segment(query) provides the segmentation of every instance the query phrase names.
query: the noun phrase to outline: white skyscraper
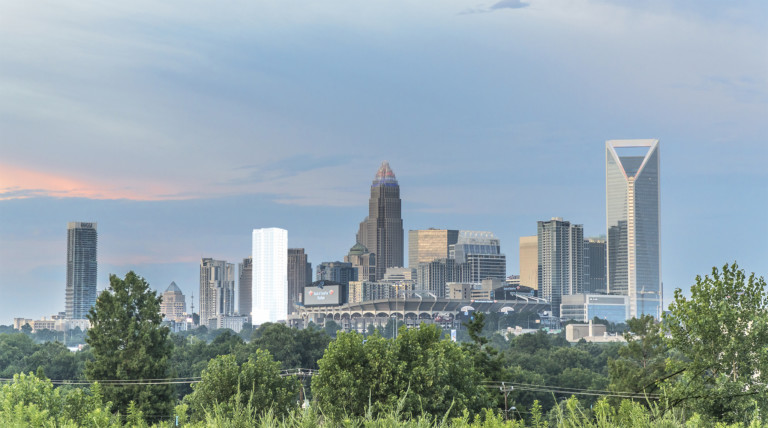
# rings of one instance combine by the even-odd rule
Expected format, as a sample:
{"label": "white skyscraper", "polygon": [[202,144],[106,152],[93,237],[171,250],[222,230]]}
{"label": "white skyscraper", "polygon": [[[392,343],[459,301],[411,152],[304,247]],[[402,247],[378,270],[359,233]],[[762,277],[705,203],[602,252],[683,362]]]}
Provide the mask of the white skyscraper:
{"label": "white skyscraper", "polygon": [[252,324],[258,325],[268,322],[274,322],[287,319],[287,289],[288,283],[287,274],[288,234],[287,230],[276,228],[253,229],[252,266]]}
{"label": "white skyscraper", "polygon": [[612,294],[621,294],[629,296],[629,317],[636,317],[647,314],[659,318],[662,306],[661,266],[660,259],[659,141],[654,139],[644,140],[611,140],[606,142],[606,198],[608,291]]}

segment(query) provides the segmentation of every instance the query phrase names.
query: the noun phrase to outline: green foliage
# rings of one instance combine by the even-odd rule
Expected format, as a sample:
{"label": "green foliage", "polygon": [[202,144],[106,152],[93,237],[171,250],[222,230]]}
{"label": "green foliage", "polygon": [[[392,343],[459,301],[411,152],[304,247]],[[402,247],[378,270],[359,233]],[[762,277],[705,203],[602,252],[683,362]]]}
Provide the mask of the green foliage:
{"label": "green foliage", "polygon": [[385,339],[378,335],[368,337],[355,333],[340,333],[335,341],[330,344],[319,364],[319,372],[312,380],[312,386],[316,400],[323,411],[337,421],[346,416],[364,416],[368,410],[374,415],[386,414],[396,408],[401,398],[403,416],[410,417],[424,413],[434,415],[450,414],[457,415],[464,409],[475,412],[488,403],[485,389],[481,387],[482,376],[474,367],[469,355],[457,345],[447,340],[440,340],[441,330],[435,326],[422,325],[420,329],[401,329],[396,340]]}
{"label": "green foliage", "polygon": [[52,379],[81,379],[85,360],[90,357],[90,353],[86,352],[71,353],[63,344],[56,342],[48,342],[41,344],[36,344],[33,339],[21,333],[0,334],[0,378],[11,378],[15,373],[37,372],[40,368],[44,374]]}
{"label": "green foliage", "polygon": [[47,379],[41,379],[36,376],[22,374],[15,374],[11,382],[0,387],[0,426],[7,427],[23,427],[30,426],[49,427],[70,426],[93,427],[102,427],[114,425],[118,421],[109,412],[108,403],[104,403],[98,386],[94,386],[90,392],[79,389],[68,391],[53,387],[52,383]]}
{"label": "green foliage", "polygon": [[[280,363],[274,361],[267,351],[257,350],[255,356],[239,366],[234,355],[223,355],[215,358],[208,363],[208,367],[202,373],[202,380],[193,386],[193,393],[185,397],[184,402],[189,405],[194,420],[202,420],[215,409],[222,416],[238,414],[247,410],[251,419],[270,409],[279,416],[287,415],[291,409],[295,407],[299,389],[299,383],[294,377],[280,377]],[[213,406],[218,403],[218,407]]]}
{"label": "green foliage", "polygon": [[666,377],[666,360],[668,351],[661,332],[661,326],[650,314],[626,321],[630,331],[624,334],[627,345],[619,349],[619,358],[609,360],[610,389],[614,391],[641,393],[650,395],[659,393],[660,381]]}
{"label": "green foliage", "polygon": [[753,273],[749,277],[735,264],[723,266],[722,271],[713,268],[711,276],[697,277],[689,298],[685,297],[680,289],[676,289],[674,300],[664,318],[664,325],[669,337],[668,346],[677,350],[684,358],[669,361],[671,372],[680,374],[670,385],[671,406],[683,405],[717,420],[729,422],[747,422],[757,409],[763,414],[768,413],[768,301],[765,280]]}
{"label": "green foliage", "polygon": [[[95,305],[88,315],[91,325],[88,334],[87,341],[93,352],[94,360],[87,363],[85,372],[88,380],[154,380],[169,378],[168,359],[173,346],[168,338],[168,329],[161,326],[160,304],[161,300],[145,280],[130,271],[123,280],[111,274],[109,288],[100,294]],[[134,408],[154,419],[170,416],[174,402],[172,385],[119,385],[103,384],[103,393],[106,400],[112,402],[113,410],[125,415],[131,402],[135,403]]]}
{"label": "green foliage", "polygon": [[325,331],[312,327],[301,330],[295,329],[279,323],[265,323],[253,332],[251,342],[247,348],[248,352],[252,353],[259,348],[269,351],[277,361],[282,362],[283,369],[294,368],[302,368],[317,369],[317,361],[321,358],[331,339]]}

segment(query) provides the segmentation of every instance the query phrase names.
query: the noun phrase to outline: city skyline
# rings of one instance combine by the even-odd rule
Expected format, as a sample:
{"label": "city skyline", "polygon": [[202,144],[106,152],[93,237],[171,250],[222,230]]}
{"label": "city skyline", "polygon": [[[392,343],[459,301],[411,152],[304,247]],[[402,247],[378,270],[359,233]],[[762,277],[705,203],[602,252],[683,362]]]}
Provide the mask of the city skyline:
{"label": "city skyline", "polygon": [[238,262],[251,253],[250,230],[261,225],[274,225],[291,231],[291,247],[304,247],[311,263],[340,260],[350,251],[358,223],[366,214],[371,174],[384,158],[394,166],[401,187],[403,230],[435,228],[493,231],[501,242],[509,273],[519,273],[518,238],[536,234],[536,222],[556,216],[584,225],[584,236],[605,235],[605,140],[655,137],[664,141],[661,199],[661,263],[665,307],[677,287],[686,292],[696,276],[733,260],[762,276],[768,271],[768,225],[759,220],[768,207],[765,195],[768,124],[768,67],[764,53],[768,40],[768,6],[764,2],[610,3],[600,1],[530,2],[515,7],[468,6],[457,1],[350,5],[334,1],[302,7],[232,3],[210,11],[197,4],[182,8],[151,3],[83,8],[68,4],[10,3],[0,5],[0,111],[0,323],[9,324],[14,316],[39,317],[62,311],[66,273],[64,224],[84,218],[99,222],[98,291],[107,287],[109,275],[134,270],[160,292],[173,280],[186,295],[198,297],[198,265],[202,256]]}

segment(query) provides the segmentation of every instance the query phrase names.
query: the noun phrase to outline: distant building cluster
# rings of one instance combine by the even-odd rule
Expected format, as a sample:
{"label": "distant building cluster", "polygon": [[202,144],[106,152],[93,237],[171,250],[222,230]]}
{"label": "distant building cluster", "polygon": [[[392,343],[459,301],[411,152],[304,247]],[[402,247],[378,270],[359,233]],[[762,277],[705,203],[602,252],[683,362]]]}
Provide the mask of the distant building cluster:
{"label": "distant building cluster", "polygon": [[[659,140],[611,140],[606,142],[606,235],[601,237],[585,237],[583,226],[557,216],[536,222],[536,235],[519,237],[519,275],[507,275],[507,259],[494,232],[488,231],[431,228],[408,231],[408,259],[405,267],[404,234],[399,182],[387,161],[382,163],[371,184],[367,216],[359,223],[354,243],[341,261],[319,262],[314,272],[304,248],[289,248],[288,230],[277,228],[256,228],[251,233],[252,253],[238,264],[202,257],[199,272],[199,306],[196,314],[193,295],[190,311],[181,289],[173,281],[163,293],[161,311],[166,323],[177,332],[197,325],[241,331],[243,325],[285,321],[294,324],[328,317],[357,326],[356,319],[399,317],[406,322],[409,314],[417,319],[427,316],[442,320],[482,307],[494,309],[499,302],[510,302],[499,308],[506,313],[522,308],[543,310],[542,314],[554,319],[588,321],[595,317],[617,323],[642,315],[661,316],[662,292],[660,263]],[[64,312],[45,320],[15,319],[16,328],[63,330],[77,327],[88,328],[86,316],[96,300],[97,258],[97,224],[93,222],[69,222],[67,229],[67,270]],[[382,302],[380,311],[367,302]],[[436,306],[450,312],[436,313]]]}

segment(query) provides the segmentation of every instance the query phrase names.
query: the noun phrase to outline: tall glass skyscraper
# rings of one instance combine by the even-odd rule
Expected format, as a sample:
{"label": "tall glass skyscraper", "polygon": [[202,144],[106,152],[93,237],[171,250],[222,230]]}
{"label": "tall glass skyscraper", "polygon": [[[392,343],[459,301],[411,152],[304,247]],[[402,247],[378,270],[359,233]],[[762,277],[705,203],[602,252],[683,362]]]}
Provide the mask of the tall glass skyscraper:
{"label": "tall glass skyscraper", "polygon": [[67,259],[65,299],[65,311],[67,319],[84,319],[96,301],[97,293],[97,223],[77,222],[69,222],[67,240]]}
{"label": "tall glass skyscraper", "polygon": [[659,173],[659,141],[655,139],[641,140],[610,140],[606,142],[606,201],[608,293],[629,295],[629,318],[649,314],[659,319],[662,306],[662,293],[660,259],[660,208]]}
{"label": "tall glass skyscraper", "polygon": [[277,228],[253,229],[252,264],[252,324],[258,325],[268,322],[274,322],[287,319],[288,283],[288,230]]}
{"label": "tall glass skyscraper", "polygon": [[404,236],[401,208],[400,190],[398,182],[388,163],[384,161],[379,168],[371,186],[371,196],[369,202],[369,215],[361,222],[356,240],[370,251],[375,253],[377,262],[376,269],[376,280],[382,279],[388,267],[402,267],[404,262]]}

